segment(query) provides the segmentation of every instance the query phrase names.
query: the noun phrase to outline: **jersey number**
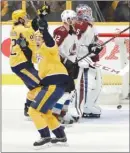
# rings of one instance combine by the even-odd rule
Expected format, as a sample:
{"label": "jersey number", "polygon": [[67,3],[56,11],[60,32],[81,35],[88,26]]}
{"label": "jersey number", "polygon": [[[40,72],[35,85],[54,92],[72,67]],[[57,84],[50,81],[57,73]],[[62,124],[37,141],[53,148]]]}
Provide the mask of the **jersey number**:
{"label": "jersey number", "polygon": [[30,39],[33,40],[34,39],[34,35],[30,35]]}
{"label": "jersey number", "polygon": [[17,40],[16,39],[12,39],[12,46],[11,51],[11,55],[16,55],[16,53],[13,53],[13,47],[17,45]]}
{"label": "jersey number", "polygon": [[58,42],[60,41],[61,36],[60,35],[56,35],[55,37],[55,41]]}
{"label": "jersey number", "polygon": [[12,47],[16,46],[17,42],[16,39],[12,39]]}
{"label": "jersey number", "polygon": [[76,33],[77,37],[80,33],[80,29],[77,29]]}

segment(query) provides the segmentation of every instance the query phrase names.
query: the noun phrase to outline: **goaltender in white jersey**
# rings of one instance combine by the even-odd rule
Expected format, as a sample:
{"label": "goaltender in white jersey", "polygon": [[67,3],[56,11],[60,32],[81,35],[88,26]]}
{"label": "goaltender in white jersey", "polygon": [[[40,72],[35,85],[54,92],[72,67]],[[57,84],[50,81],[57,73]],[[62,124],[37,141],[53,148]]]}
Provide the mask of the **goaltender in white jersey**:
{"label": "goaltender in white jersey", "polygon": [[[83,115],[83,117],[100,117],[101,113],[101,111],[100,107],[96,106],[95,104],[98,100],[99,95],[102,87],[102,83],[101,74],[99,69],[92,66],[91,65],[91,61],[94,62],[100,61],[99,60],[99,52],[103,49],[99,46],[100,47],[94,47],[97,46],[96,40],[97,38],[95,34],[95,31],[92,24],[93,20],[92,11],[90,7],[86,5],[80,4],[76,9],[77,14],[78,18],[78,22],[75,25],[76,32],[78,41],[78,52],[77,54],[79,59],[88,53],[90,53],[90,55],[86,58],[80,61],[78,64],[81,70],[82,68],[83,70],[83,78],[82,85],[79,87],[83,88],[83,90],[84,91],[80,93],[80,98],[82,93],[83,95],[83,100],[78,102],[79,103],[79,107],[83,106],[82,110],[81,108]],[[79,88],[79,92],[82,91]]]}

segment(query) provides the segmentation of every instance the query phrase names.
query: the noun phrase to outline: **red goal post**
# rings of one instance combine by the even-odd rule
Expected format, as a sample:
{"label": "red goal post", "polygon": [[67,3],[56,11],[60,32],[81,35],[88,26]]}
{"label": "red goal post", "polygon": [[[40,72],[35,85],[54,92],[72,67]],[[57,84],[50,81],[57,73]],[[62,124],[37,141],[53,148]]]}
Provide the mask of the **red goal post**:
{"label": "red goal post", "polygon": [[[101,37],[113,37],[117,35],[117,33],[99,33],[98,36]],[[124,37],[125,39],[125,37],[129,38],[130,37],[130,33],[124,33],[122,34],[121,34],[117,37]]]}

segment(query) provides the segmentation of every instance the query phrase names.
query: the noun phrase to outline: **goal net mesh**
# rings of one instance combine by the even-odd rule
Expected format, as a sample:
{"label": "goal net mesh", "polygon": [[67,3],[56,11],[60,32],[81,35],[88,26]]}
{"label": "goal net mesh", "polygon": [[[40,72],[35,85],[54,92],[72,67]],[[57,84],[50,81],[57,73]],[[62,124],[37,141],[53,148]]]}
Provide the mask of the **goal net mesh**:
{"label": "goal net mesh", "polygon": [[[100,54],[100,61],[99,63],[105,66],[112,68],[114,71],[121,70],[129,63],[130,57],[130,35],[129,33],[126,33],[122,34],[107,44],[106,44],[104,48]],[[108,104],[113,104],[122,102],[123,99],[127,99],[129,94],[129,71],[122,76],[121,75],[113,74],[110,73],[103,70],[102,71],[102,77],[103,87],[101,93],[101,102]],[[99,43],[102,43],[108,40],[116,35],[117,34],[111,33],[99,33]]]}

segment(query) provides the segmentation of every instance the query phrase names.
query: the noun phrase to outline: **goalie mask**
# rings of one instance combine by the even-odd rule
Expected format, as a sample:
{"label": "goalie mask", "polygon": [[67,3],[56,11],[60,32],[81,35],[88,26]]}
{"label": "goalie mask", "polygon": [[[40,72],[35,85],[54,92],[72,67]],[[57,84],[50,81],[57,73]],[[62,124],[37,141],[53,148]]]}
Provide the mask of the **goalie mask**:
{"label": "goalie mask", "polygon": [[76,11],[78,19],[83,20],[87,20],[89,22],[93,22],[94,20],[92,13],[92,9],[87,5],[83,4],[80,4],[76,9]]}

